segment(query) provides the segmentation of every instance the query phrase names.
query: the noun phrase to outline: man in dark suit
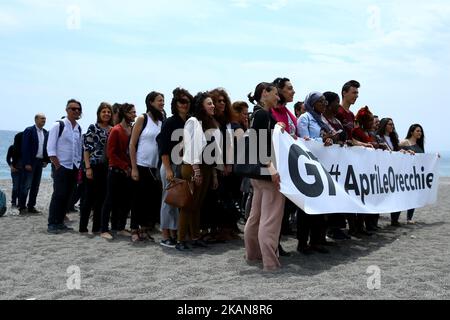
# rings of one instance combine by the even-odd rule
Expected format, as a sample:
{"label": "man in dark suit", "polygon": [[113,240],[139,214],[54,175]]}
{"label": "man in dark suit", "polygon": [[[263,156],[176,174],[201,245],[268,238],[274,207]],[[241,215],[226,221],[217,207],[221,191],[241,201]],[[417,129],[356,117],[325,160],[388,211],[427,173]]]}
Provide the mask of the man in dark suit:
{"label": "man in dark suit", "polygon": [[[19,201],[18,206],[21,214],[25,214],[28,207],[28,213],[40,213],[35,207],[41,179],[43,167],[46,167],[49,161],[46,148],[48,137],[48,132],[44,128],[46,121],[45,115],[41,114],[37,114],[35,117],[35,125],[25,129],[23,136],[22,147],[22,162],[23,160],[22,183],[20,188]],[[28,203],[25,207],[27,198],[28,196]]]}

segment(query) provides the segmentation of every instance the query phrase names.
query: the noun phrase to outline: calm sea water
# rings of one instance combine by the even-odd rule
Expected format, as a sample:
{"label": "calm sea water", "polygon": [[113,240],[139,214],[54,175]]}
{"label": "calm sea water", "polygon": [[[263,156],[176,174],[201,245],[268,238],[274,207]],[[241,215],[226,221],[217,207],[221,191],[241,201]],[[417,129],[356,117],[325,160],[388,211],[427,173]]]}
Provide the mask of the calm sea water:
{"label": "calm sea water", "polygon": [[[6,157],[9,146],[13,143],[14,137],[17,132],[8,131],[4,131],[0,130],[0,179],[10,179],[10,170],[6,162]],[[440,172],[441,176],[446,177],[450,177],[450,151],[448,152],[441,152],[442,159],[441,160]],[[43,177],[48,178],[50,177],[50,165],[44,170]]]}

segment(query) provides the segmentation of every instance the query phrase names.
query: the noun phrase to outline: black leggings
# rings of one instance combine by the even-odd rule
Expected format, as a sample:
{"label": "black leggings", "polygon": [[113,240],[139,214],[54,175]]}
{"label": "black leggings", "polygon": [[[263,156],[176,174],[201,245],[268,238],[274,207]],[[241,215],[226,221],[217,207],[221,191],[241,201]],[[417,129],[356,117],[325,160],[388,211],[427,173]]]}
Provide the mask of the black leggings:
{"label": "black leggings", "polygon": [[107,185],[108,167],[105,165],[90,165],[93,173],[93,180],[89,180],[84,173],[84,193],[83,200],[81,203],[79,232],[88,232],[88,226],[91,210],[94,210],[92,232],[95,233],[101,231],[101,224],[102,208],[105,201]]}
{"label": "black leggings", "polygon": [[162,184],[157,178],[157,169],[149,168],[138,166],[139,176],[139,181],[132,181],[133,188],[133,201],[131,213],[131,229],[136,231],[140,227],[145,227],[150,228],[154,227],[155,223],[159,223],[160,215],[162,192]]}
{"label": "black leggings", "polygon": [[105,201],[103,205],[102,212],[101,226],[102,232],[109,232],[109,221],[111,217],[111,229],[114,231],[121,231],[125,229],[127,220],[131,205],[130,197],[131,195],[131,179],[120,169],[110,167],[107,180],[107,189]]}

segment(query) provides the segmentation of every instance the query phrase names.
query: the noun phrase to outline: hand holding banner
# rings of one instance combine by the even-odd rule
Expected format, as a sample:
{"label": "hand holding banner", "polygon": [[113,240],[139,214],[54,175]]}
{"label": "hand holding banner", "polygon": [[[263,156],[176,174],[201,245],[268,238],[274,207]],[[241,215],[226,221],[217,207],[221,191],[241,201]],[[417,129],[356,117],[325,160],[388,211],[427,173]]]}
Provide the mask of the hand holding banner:
{"label": "hand holding banner", "polygon": [[273,139],[277,168],[281,178],[281,192],[294,203],[309,214],[356,213],[369,213],[373,214],[388,213],[417,208],[436,203],[439,183],[439,157],[431,154],[421,154],[413,155],[356,147],[342,147],[336,146],[324,147],[322,143],[300,139],[295,140],[287,134],[283,134],[277,127],[274,132]]}

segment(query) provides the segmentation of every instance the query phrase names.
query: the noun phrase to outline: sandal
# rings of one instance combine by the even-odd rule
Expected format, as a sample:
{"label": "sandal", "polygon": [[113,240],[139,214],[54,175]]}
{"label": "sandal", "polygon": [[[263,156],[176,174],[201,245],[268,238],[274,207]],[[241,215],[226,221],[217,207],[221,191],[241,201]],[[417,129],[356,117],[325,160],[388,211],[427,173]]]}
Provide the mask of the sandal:
{"label": "sandal", "polygon": [[149,228],[144,228],[146,227],[142,228],[141,228],[139,232],[139,235],[142,240],[147,240],[153,242],[155,242],[155,240],[151,235],[151,229]]}
{"label": "sandal", "polygon": [[141,241],[141,238],[138,230],[133,230],[131,236],[131,241],[134,243]]}

